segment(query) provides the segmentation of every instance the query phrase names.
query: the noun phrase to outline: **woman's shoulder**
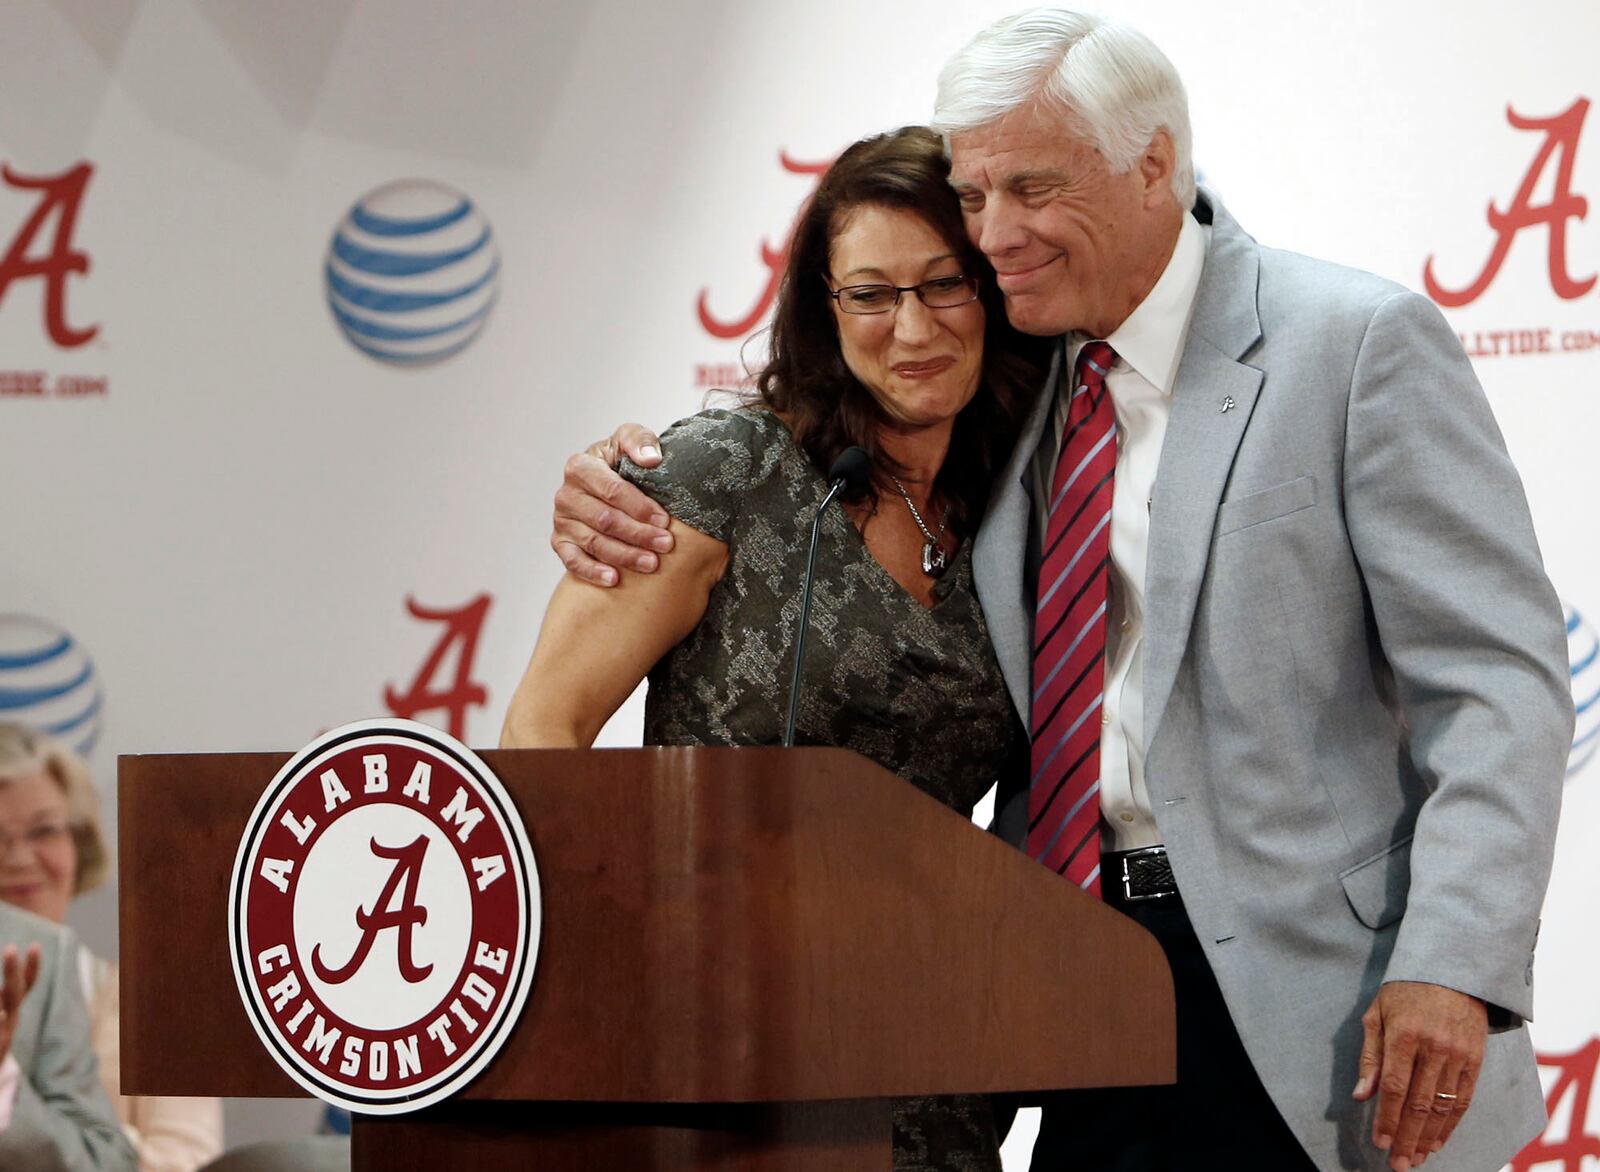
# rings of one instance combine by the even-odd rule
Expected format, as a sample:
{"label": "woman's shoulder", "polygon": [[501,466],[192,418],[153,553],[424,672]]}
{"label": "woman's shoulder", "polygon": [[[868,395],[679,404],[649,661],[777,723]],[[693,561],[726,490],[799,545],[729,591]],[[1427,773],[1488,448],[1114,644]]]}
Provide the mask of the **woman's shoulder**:
{"label": "woman's shoulder", "polygon": [[710,408],[674,423],[662,433],[662,461],[656,468],[646,470],[623,460],[620,472],[641,485],[664,482],[684,484],[709,478],[717,490],[748,487],[768,477],[778,464],[798,451],[785,425],[771,412],[758,407]]}
{"label": "woman's shoulder", "polygon": [[771,448],[797,450],[789,430],[774,412],[758,405],[708,409],[673,423],[662,435],[664,456],[675,447],[681,449],[696,448],[760,454]]}
{"label": "woman's shoulder", "polygon": [[618,469],[624,477],[645,490],[679,520],[726,543],[740,509],[768,487],[782,484],[785,470],[804,458],[785,425],[775,414],[761,407],[711,408],[676,422],[662,434],[662,461],[654,468],[644,469],[624,459]]}

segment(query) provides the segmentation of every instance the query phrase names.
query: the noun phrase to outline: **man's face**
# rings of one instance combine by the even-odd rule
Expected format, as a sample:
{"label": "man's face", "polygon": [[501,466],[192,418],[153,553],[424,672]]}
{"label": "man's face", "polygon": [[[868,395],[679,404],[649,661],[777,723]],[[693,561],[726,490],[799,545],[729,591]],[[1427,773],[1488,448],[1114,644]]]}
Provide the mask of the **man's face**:
{"label": "man's face", "polygon": [[1143,157],[1125,173],[1114,176],[1090,138],[1075,132],[1071,120],[1051,110],[1023,107],[984,127],[951,136],[952,183],[960,198],[969,235],[994,266],[1011,323],[1026,334],[1053,335],[1076,330],[1101,339],[1110,335],[1145,297],[1166,265],[1177,237],[1181,213],[1170,190],[1171,144],[1164,132],[1158,133]]}

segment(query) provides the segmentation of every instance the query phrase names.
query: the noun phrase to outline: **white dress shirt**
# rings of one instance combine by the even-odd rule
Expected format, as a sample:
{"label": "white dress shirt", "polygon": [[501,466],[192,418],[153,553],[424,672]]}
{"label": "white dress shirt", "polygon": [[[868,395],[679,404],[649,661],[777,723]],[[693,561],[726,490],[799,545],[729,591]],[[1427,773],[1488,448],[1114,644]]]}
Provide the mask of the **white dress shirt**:
{"label": "white dress shirt", "polygon": [[[1173,386],[1184,346],[1211,232],[1186,214],[1172,256],[1151,292],[1107,340],[1118,356],[1107,380],[1117,419],[1117,453],[1111,523],[1110,549],[1113,568],[1108,603],[1105,689],[1102,706],[1100,801],[1106,850],[1127,850],[1161,843],[1144,780],[1143,631],[1145,574],[1149,531],[1149,510],[1168,419]],[[1036,539],[1042,544],[1047,519],[1045,509],[1068,408],[1069,396],[1058,394],[1054,426],[1047,430],[1034,463],[1032,488]],[[1062,385],[1069,386],[1079,350],[1091,338],[1068,336]]]}

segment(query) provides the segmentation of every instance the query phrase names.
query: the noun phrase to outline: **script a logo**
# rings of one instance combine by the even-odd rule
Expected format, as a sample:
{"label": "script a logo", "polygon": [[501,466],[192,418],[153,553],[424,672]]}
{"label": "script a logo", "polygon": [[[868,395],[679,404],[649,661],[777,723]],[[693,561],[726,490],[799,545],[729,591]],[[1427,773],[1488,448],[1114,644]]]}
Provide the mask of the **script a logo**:
{"label": "script a logo", "polygon": [[[357,908],[355,919],[363,934],[350,959],[337,969],[329,969],[321,959],[321,944],[314,945],[312,956],[312,967],[319,979],[328,984],[343,984],[352,978],[369,955],[380,932],[389,928],[397,931],[397,963],[399,974],[406,983],[417,984],[426,979],[434,968],[434,964],[419,965],[414,959],[412,930],[427,923],[428,912],[417,902],[417,890],[422,861],[429,843],[427,835],[420,835],[408,846],[391,848],[380,845],[375,837],[368,844],[374,856],[395,860],[396,866],[370,909]],[[390,907],[398,890],[401,894],[400,907]]]}
{"label": "script a logo", "polygon": [[[732,319],[717,318],[709,307],[709,289],[702,288],[697,300],[697,315],[702,328],[713,337],[720,339],[734,339],[742,337],[754,330],[771,308],[786,267],[793,229],[792,225],[781,246],[775,249],[766,239],[760,244],[760,259],[767,272],[765,286],[750,309],[745,313]],[[785,150],[779,156],[782,169],[791,174],[819,177],[831,166],[832,160],[817,162],[800,162],[791,158]]]}
{"label": "script a logo", "polygon": [[[77,329],[68,324],[66,301],[68,275],[88,273],[91,258],[73,246],[72,239],[81,203],[94,167],[86,161],[56,176],[26,176],[12,170],[9,165],[0,165],[0,179],[13,190],[38,192],[40,198],[0,258],[0,305],[14,282],[36,278],[45,281],[44,325],[50,340],[60,348],[80,347],[96,336],[99,326]],[[35,249],[53,215],[55,222],[54,233],[44,250]]]}
{"label": "script a logo", "polygon": [[[407,721],[425,712],[443,711],[447,718],[447,730],[452,737],[465,739],[468,706],[485,706],[488,696],[486,687],[472,678],[475,657],[484,622],[492,602],[489,594],[482,594],[456,610],[423,607],[412,598],[406,598],[407,611],[416,619],[443,624],[443,629],[410,684],[403,692],[391,685],[385,687],[384,700],[387,710]],[[437,681],[452,650],[455,654],[455,676],[446,686]]]}
{"label": "script a logo", "polygon": [[340,1108],[378,1114],[415,1110],[452,1094],[488,1064],[515,1022],[528,991],[539,934],[538,878],[527,836],[504,789],[476,756],[454,739],[413,721],[381,720],[348,725],[318,737],[278,772],[252,814],[237,855],[230,897],[230,935],[236,980],[257,1034],[280,1066],[304,1088]]}
{"label": "script a logo", "polygon": [[[1511,1161],[1510,1172],[1587,1172],[1591,1160],[1600,1159],[1600,1135],[1590,1129],[1588,1115],[1594,1096],[1597,1068],[1600,1063],[1600,1037],[1596,1037],[1574,1053],[1558,1056],[1538,1055],[1539,1065],[1557,1072],[1546,1093],[1546,1111],[1552,1122],[1546,1132],[1527,1146]],[[1559,1125],[1564,1102],[1571,1106],[1563,1128]]]}
{"label": "script a logo", "polygon": [[[1571,189],[1575,155],[1590,101],[1581,97],[1563,112],[1548,118],[1525,118],[1507,106],[1509,124],[1518,130],[1543,131],[1545,138],[1505,211],[1489,204],[1487,221],[1497,236],[1491,252],[1479,275],[1463,288],[1446,288],[1436,276],[1433,255],[1426,260],[1423,277],[1427,293],[1439,305],[1451,308],[1467,305],[1482,295],[1497,276],[1519,232],[1544,226],[1548,231],[1548,265],[1551,288],[1560,297],[1569,301],[1587,294],[1596,284],[1595,274],[1581,279],[1571,276],[1567,256],[1567,222],[1587,216],[1588,200]],[[1534,203],[1534,194],[1553,156],[1558,157],[1552,195],[1546,203]]]}

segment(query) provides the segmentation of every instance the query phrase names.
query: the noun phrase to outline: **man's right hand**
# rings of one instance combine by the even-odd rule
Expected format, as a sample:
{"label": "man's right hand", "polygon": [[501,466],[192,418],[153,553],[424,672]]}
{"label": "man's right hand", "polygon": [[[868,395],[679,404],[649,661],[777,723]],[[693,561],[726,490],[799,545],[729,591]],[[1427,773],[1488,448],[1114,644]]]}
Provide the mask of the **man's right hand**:
{"label": "man's right hand", "polygon": [[670,552],[674,541],[667,527],[671,518],[657,502],[619,476],[614,469],[623,454],[642,467],[655,467],[661,460],[660,442],[656,435],[638,424],[623,424],[609,437],[566,460],[563,483],[555,495],[554,529],[550,543],[568,571],[580,579],[601,586],[616,585],[621,567],[649,574],[659,566],[658,553]]}

